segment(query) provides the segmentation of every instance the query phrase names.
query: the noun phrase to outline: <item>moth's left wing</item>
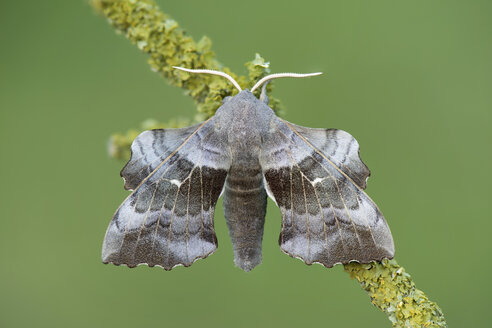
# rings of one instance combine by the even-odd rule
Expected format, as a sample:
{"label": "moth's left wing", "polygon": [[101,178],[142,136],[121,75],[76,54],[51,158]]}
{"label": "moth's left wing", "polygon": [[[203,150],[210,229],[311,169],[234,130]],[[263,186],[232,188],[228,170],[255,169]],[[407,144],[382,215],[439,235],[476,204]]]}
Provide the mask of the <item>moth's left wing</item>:
{"label": "moth's left wing", "polygon": [[136,138],[132,146],[132,158],[122,171],[126,189],[135,189],[116,211],[106,233],[103,245],[102,258],[104,263],[125,264],[131,268],[144,263],[150,266],[159,265],[168,271],[177,265],[190,266],[197,258],[203,258],[215,251],[217,244],[213,221],[215,205],[223,187],[230,163],[230,153],[225,140],[215,132],[213,118],[190,128],[146,131]]}
{"label": "moth's left wing", "polygon": [[363,263],[394,257],[394,246],[390,230],[381,212],[364,191],[369,171],[359,157],[359,147],[352,135],[340,130],[313,129],[299,126],[276,118],[272,120],[270,134],[263,137],[264,142],[260,158],[268,193],[280,208],[282,215],[282,228],[279,242],[282,250],[291,256],[300,258],[308,264],[320,263],[327,267],[340,263],[344,264],[354,260]]}

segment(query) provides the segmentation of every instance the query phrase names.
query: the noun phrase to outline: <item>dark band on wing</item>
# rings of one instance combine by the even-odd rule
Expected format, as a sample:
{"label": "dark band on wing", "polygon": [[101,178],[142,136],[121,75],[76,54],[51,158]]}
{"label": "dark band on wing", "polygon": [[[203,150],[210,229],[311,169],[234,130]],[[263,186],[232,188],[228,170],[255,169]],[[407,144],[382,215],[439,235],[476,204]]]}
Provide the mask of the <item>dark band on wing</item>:
{"label": "dark band on wing", "polygon": [[[211,152],[205,147],[201,147],[201,143],[213,134],[212,129],[208,129],[208,132],[201,135],[196,131],[191,135],[145,178],[119,208],[115,214],[106,234],[103,249],[103,263],[125,264],[132,268],[139,264],[158,265],[169,271],[176,265],[190,266],[197,258],[203,258],[215,251],[217,244],[213,220],[215,205],[223,187],[228,169],[211,167],[202,163],[202,159],[208,163],[213,163],[215,154],[224,155],[218,151]],[[214,143],[207,148],[216,150],[221,148],[221,144]],[[192,145],[185,144],[192,139]]]}
{"label": "dark band on wing", "polygon": [[[345,171],[335,166],[332,161],[294,131],[290,134],[283,128],[279,128],[275,137],[280,140],[273,143],[274,150],[265,159],[277,162],[290,163],[290,166],[271,166],[263,172],[270,191],[282,213],[282,229],[279,241],[283,250],[291,256],[302,258],[307,264],[317,262],[329,267],[337,263],[347,263],[354,260],[364,263],[385,258],[392,258],[394,253],[393,243],[389,229],[379,209],[362,190],[361,186],[354,182]],[[354,155],[353,151],[348,146],[349,152]],[[341,162],[348,160],[341,157]],[[296,155],[299,160],[293,160]]]}

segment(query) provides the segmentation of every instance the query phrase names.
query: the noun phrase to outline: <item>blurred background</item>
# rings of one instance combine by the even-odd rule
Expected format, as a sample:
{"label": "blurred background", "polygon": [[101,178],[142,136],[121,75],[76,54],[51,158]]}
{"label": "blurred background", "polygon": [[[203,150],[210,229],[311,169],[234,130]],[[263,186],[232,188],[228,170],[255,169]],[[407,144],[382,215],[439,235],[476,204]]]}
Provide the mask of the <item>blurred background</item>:
{"label": "blurred background", "polygon": [[[220,248],[214,255],[187,268],[179,267],[169,272],[156,268],[140,267],[133,269],[101,264],[100,255],[102,240],[113,213],[126,196],[119,172],[124,163],[108,157],[106,147],[109,135],[139,126],[142,121],[151,118],[166,122],[173,118],[191,118],[196,114],[192,100],[149,69],[144,55],[121,35],[117,35],[102,16],[96,14],[85,0],[17,1],[0,2],[0,144],[1,148],[0,297],[0,327],[148,327],[152,326],[249,327],[277,326],[282,327],[390,327],[387,317],[371,304],[367,295],[339,266],[329,270],[318,265],[308,266],[282,253],[277,245],[281,213],[270,201],[264,237],[263,264],[248,274],[233,266],[233,255],[220,202],[215,216]],[[419,288],[440,305],[450,326],[487,326],[492,289],[487,279],[492,267],[490,260],[492,135],[492,1],[454,1],[337,1],[317,0],[291,1],[156,1],[196,39],[208,35],[219,60],[238,74],[246,74],[244,64],[258,52],[270,63],[272,72],[325,72],[321,77],[301,80],[276,80],[274,93],[286,107],[285,118],[302,126],[344,129],[357,138],[361,147],[361,156],[372,172],[367,191],[381,208],[394,234],[397,261],[411,274]]]}

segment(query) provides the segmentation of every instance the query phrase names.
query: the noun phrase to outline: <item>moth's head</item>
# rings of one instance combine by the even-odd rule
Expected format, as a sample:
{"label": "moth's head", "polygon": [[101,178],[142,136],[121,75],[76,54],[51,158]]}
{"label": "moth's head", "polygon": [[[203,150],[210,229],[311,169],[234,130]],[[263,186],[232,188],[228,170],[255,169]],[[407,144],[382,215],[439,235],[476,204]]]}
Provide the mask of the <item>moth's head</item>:
{"label": "moth's head", "polygon": [[[252,93],[258,88],[263,85],[262,92],[260,98],[261,101],[268,103],[268,98],[266,94],[266,85],[272,80],[277,78],[292,77],[297,78],[315,76],[323,74],[320,72],[304,74],[292,73],[279,73],[268,75],[259,80],[251,89],[250,91],[246,89],[242,90],[238,83],[229,75],[223,72],[214,70],[202,69],[190,69],[174,66],[173,68],[177,69],[191,73],[200,73],[216,75],[224,77],[227,79],[239,90],[240,94],[248,93]],[[226,102],[228,97],[224,98],[224,102]]]}

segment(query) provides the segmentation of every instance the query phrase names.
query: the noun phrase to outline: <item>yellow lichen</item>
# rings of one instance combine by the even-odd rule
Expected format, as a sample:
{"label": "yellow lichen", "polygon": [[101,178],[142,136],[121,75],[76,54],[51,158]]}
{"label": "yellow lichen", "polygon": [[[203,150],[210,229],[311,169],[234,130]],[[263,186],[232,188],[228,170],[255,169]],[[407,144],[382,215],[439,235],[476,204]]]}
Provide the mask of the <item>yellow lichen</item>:
{"label": "yellow lichen", "polygon": [[405,272],[404,268],[399,266],[395,260],[385,260],[380,263],[363,264],[351,263],[345,266],[345,271],[350,274],[351,278],[358,280],[362,287],[369,295],[372,303],[387,314],[394,327],[447,327],[442,312],[438,306],[427,298],[423,292],[417,289],[409,274]]}
{"label": "yellow lichen", "polygon": [[[177,22],[161,11],[153,0],[90,0],[95,9],[104,15],[115,29],[124,35],[141,50],[149,55],[148,61],[153,71],[158,72],[172,84],[182,88],[195,100],[200,119],[205,119],[213,115],[224,97],[236,94],[237,90],[225,79],[219,76],[204,74],[191,74],[174,69],[173,66],[178,66],[194,69],[212,69],[224,71],[238,81],[242,87],[247,87],[263,76],[267,70],[267,66],[262,58],[258,56],[251,62],[247,64],[249,72],[248,78],[238,76],[222,65],[215,59],[215,55],[211,49],[212,44],[209,38],[203,37],[199,42],[195,42],[184,30],[180,28]],[[271,104],[274,111],[278,105],[278,101],[272,98]]]}

